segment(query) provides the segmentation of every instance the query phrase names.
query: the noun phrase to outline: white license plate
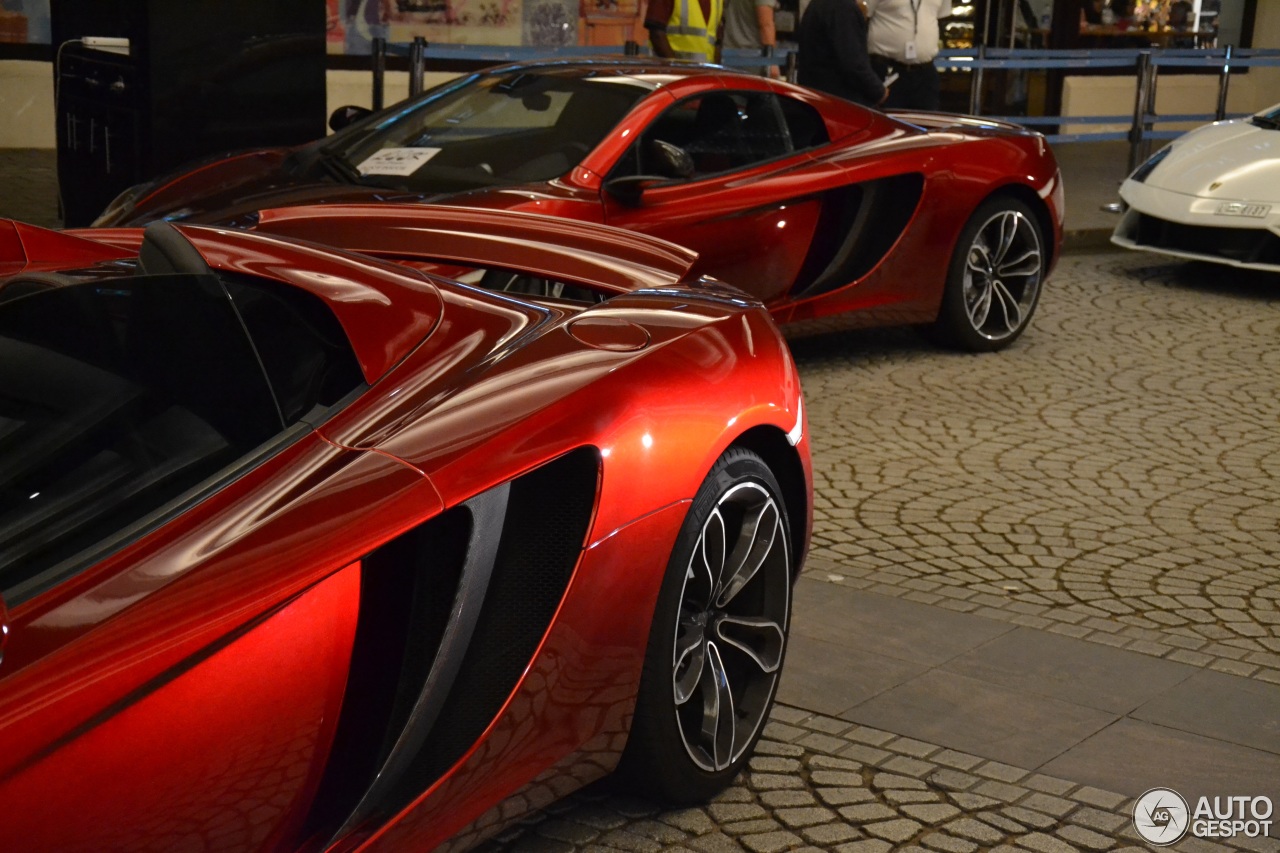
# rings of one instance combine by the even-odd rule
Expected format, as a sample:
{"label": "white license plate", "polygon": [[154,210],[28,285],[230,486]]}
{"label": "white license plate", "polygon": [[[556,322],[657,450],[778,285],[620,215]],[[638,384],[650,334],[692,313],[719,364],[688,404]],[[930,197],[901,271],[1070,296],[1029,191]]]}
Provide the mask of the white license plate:
{"label": "white license plate", "polygon": [[1219,205],[1216,211],[1216,215],[1229,216],[1237,216],[1253,218],[1264,218],[1271,212],[1271,205],[1261,204],[1252,204],[1236,202],[1227,202]]}

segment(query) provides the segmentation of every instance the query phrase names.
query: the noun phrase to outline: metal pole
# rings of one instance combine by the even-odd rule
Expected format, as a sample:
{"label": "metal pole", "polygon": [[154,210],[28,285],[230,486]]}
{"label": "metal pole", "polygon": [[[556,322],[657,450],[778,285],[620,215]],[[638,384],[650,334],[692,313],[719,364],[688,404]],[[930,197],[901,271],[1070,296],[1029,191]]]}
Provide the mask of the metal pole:
{"label": "metal pole", "polygon": [[792,50],[787,53],[785,68],[785,78],[787,82],[794,83],[798,83],[798,55],[796,51]]}
{"label": "metal pole", "polygon": [[419,35],[412,40],[410,56],[409,96],[413,97],[421,94],[424,89],[425,51],[427,44],[425,39]]}
{"label": "metal pole", "polygon": [[[1163,49],[1157,49],[1152,51],[1147,99],[1144,116],[1157,116],[1158,89],[1159,79],[1159,64],[1155,61],[1157,54]],[[1146,134],[1153,130],[1154,124],[1144,118],[1143,129],[1143,138],[1139,155],[1140,161],[1144,161],[1151,155],[1152,140],[1146,138]]]}
{"label": "metal pole", "polygon": [[1220,73],[1219,88],[1216,113],[1216,120],[1221,121],[1225,118],[1230,76],[1230,67],[1233,54],[1233,49],[1231,45],[1227,45],[1225,49],[1225,57]]}
{"label": "metal pole", "polygon": [[760,51],[761,57],[768,62],[758,70],[761,75],[766,77],[770,76],[770,68],[776,64],[773,60],[775,53],[775,45],[762,45]]}
{"label": "metal pole", "polygon": [[1129,134],[1130,149],[1129,156],[1129,172],[1132,173],[1140,163],[1140,149],[1143,141],[1145,116],[1150,92],[1151,74],[1150,51],[1141,51],[1138,56],[1137,77],[1137,85],[1132,122]]}
{"label": "metal pole", "polygon": [[977,54],[974,65],[971,70],[969,114],[976,116],[981,115],[982,93],[984,78],[984,68],[986,56],[986,46],[981,44],[977,47]]}
{"label": "metal pole", "polygon": [[984,18],[982,30],[975,40],[981,45],[985,45],[987,36],[990,31],[991,10],[993,5],[998,0],[987,0],[984,4]]}
{"label": "metal pole", "polygon": [[1009,49],[1016,49],[1016,29],[1018,13],[1017,0],[1011,0],[1010,9]]}
{"label": "metal pole", "polygon": [[374,111],[382,110],[384,104],[384,85],[386,50],[386,40],[382,38],[374,38],[372,42],[371,56],[372,76],[372,107]]}

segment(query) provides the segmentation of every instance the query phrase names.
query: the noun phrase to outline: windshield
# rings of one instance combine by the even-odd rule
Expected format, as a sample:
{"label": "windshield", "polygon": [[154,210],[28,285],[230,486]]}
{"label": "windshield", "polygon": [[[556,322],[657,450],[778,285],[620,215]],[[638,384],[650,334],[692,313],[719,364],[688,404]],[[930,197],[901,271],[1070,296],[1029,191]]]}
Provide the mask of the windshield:
{"label": "windshield", "polygon": [[450,89],[387,115],[380,121],[361,125],[350,134],[339,134],[321,149],[353,182],[414,192],[455,192],[469,189],[549,180],[566,174],[589,153],[650,89],[639,83],[616,76],[595,78],[548,73],[516,73],[479,77],[468,85]]}

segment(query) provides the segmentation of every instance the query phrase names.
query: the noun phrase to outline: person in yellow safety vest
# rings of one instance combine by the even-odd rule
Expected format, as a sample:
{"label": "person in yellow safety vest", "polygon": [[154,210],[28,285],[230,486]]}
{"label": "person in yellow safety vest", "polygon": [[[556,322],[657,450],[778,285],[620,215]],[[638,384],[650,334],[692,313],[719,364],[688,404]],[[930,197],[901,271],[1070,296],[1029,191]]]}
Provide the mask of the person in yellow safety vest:
{"label": "person in yellow safety vest", "polygon": [[656,56],[707,62],[717,61],[719,57],[719,33],[723,18],[724,0],[650,0],[646,14],[645,25],[649,32],[651,45]]}

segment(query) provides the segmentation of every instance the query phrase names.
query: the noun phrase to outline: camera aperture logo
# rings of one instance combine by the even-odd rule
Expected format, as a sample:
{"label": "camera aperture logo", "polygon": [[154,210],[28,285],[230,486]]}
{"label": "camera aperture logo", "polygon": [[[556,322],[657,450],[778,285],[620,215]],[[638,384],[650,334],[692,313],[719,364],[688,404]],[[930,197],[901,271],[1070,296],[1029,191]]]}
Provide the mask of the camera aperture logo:
{"label": "camera aperture logo", "polygon": [[1186,801],[1176,792],[1167,788],[1153,788],[1144,793],[1135,803],[1133,814],[1134,826],[1145,841],[1157,846],[1171,845],[1181,839],[1187,832],[1190,817]]}
{"label": "camera aperture logo", "polygon": [[1272,823],[1273,803],[1267,796],[1250,796],[1200,797],[1193,811],[1181,795],[1169,788],[1153,788],[1144,793],[1135,803],[1133,813],[1134,826],[1143,839],[1152,845],[1163,847],[1180,841],[1188,832],[1196,838],[1229,838],[1242,834],[1252,838],[1269,836]]}

